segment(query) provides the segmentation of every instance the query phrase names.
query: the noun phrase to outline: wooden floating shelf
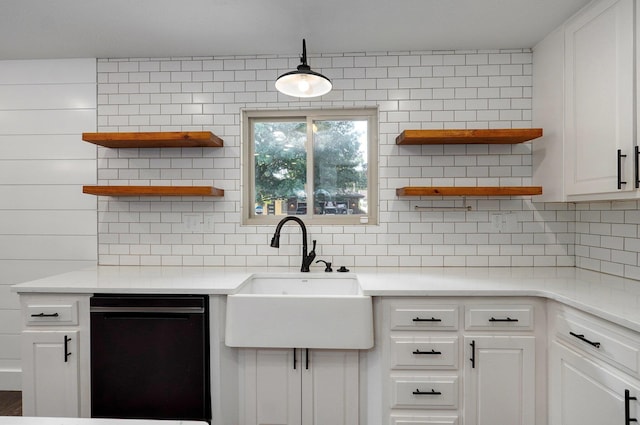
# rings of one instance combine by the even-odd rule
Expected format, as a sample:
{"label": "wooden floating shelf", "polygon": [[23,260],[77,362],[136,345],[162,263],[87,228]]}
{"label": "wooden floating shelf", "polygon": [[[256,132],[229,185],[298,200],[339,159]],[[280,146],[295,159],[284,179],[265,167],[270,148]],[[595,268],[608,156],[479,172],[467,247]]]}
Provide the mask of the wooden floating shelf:
{"label": "wooden floating shelf", "polygon": [[113,133],[109,132],[99,133],[83,133],[81,138],[85,141],[109,148],[147,148],[192,147],[223,147],[223,140],[212,133],[207,131],[199,132],[135,132]]}
{"label": "wooden floating shelf", "polygon": [[542,186],[526,186],[522,187],[512,186],[500,186],[498,187],[405,187],[396,189],[396,196],[515,196],[538,195],[542,194]]}
{"label": "wooden floating shelf", "polygon": [[214,196],[219,197],[224,196],[224,190],[209,186],[83,186],[83,193],[102,196],[111,196],[115,197],[130,196]]}
{"label": "wooden floating shelf", "polygon": [[522,143],[542,136],[543,132],[542,128],[532,128],[530,129],[489,129],[461,130],[404,130],[396,139],[396,145],[417,145],[440,144],[513,144]]}

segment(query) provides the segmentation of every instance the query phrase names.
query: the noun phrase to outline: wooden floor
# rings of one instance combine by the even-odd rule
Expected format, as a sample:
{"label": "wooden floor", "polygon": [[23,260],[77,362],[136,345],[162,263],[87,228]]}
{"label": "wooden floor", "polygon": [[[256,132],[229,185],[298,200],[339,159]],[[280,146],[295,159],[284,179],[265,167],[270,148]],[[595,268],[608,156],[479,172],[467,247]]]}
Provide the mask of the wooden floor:
{"label": "wooden floor", "polygon": [[22,416],[22,410],[21,391],[0,391],[0,416]]}

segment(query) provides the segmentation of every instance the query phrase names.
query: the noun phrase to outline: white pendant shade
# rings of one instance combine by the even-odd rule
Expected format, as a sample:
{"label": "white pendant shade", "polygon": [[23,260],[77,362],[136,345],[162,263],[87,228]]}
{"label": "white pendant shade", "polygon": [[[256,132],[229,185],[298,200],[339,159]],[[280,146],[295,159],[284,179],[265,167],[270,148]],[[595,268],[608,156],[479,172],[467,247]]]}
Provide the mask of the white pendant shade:
{"label": "white pendant shade", "polygon": [[306,98],[321,96],[332,90],[332,82],[326,77],[318,73],[311,70],[306,60],[306,43],[303,39],[303,54],[301,58],[301,62],[296,71],[287,72],[279,77],[275,84],[276,89],[282,93],[290,96]]}
{"label": "white pendant shade", "polygon": [[329,79],[321,75],[313,73],[312,74],[294,71],[290,73],[284,74],[278,78],[275,85],[277,90],[286,95],[303,98],[321,96],[327,93],[332,89],[332,85]]}

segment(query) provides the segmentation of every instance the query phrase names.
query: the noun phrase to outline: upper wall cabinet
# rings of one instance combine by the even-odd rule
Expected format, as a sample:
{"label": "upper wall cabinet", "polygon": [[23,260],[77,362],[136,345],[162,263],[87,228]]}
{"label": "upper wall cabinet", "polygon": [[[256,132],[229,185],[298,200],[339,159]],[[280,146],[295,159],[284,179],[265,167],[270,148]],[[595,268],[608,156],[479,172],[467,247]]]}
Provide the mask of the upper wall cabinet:
{"label": "upper wall cabinet", "polygon": [[594,193],[603,193],[634,188],[630,173],[634,140],[633,106],[634,102],[634,38],[633,0],[606,0],[598,3],[568,23],[565,32],[565,73],[566,83],[565,100],[565,132],[567,152],[567,195],[580,195]]}
{"label": "upper wall cabinet", "polygon": [[[634,47],[635,20],[634,0],[602,0],[591,4],[569,20],[560,31],[552,34],[534,49],[534,104],[533,117],[534,125],[544,125],[547,135],[533,148],[534,183],[545,185],[547,195],[543,201],[581,201],[634,198],[638,196],[634,171],[638,166],[635,150],[634,81],[635,52]],[[560,145],[562,149],[553,148],[553,144]]]}

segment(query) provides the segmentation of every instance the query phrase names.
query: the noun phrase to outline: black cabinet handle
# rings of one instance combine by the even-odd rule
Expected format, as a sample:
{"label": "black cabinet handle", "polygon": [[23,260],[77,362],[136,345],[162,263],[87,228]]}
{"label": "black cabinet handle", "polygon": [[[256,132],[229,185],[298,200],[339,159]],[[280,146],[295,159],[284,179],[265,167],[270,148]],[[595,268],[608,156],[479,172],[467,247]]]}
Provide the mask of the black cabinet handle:
{"label": "black cabinet handle", "polygon": [[629,425],[633,422],[637,422],[639,421],[635,418],[631,418],[630,415],[630,401],[633,400],[637,400],[637,398],[635,397],[630,396],[630,391],[627,389],[625,389],[625,425]]}
{"label": "black cabinet handle", "polygon": [[293,348],[293,369],[296,370],[297,368],[297,361],[296,352],[296,348]]}
{"label": "black cabinet handle", "polygon": [[68,343],[72,340],[66,334],[64,337],[64,362],[68,362],[68,358],[72,353],[68,351]]}
{"label": "black cabinet handle", "polygon": [[509,317],[503,318],[499,318],[497,319],[493,317],[492,316],[489,320],[489,322],[517,322],[520,320],[518,319],[513,319]]}
{"label": "black cabinet handle", "polygon": [[35,314],[31,314],[31,317],[59,317],[59,315],[57,312],[53,313],[48,313],[40,312],[42,313]]}
{"label": "black cabinet handle", "polygon": [[441,395],[442,393],[433,389],[430,391],[425,392],[421,391],[418,389],[417,389],[411,393],[414,395]]}
{"label": "black cabinet handle", "polygon": [[635,184],[635,188],[640,188],[640,163],[639,165],[640,157],[640,147],[636,145],[634,148],[634,170]]}
{"label": "black cabinet handle", "polygon": [[471,350],[471,358],[469,359],[471,362],[472,368],[475,368],[475,340],[472,340],[471,344],[470,342]]}
{"label": "black cabinet handle", "polygon": [[305,354],[305,367],[308,371],[309,367],[309,350],[307,347]]}
{"label": "black cabinet handle", "polygon": [[443,354],[439,351],[435,351],[433,348],[431,351],[421,351],[418,349],[416,349],[416,350],[412,352],[412,354],[417,355],[438,355]]}
{"label": "black cabinet handle", "polygon": [[569,332],[571,336],[573,336],[597,348],[600,348],[601,344],[602,343],[590,341],[589,339],[585,338],[584,334],[577,334],[573,332]]}
{"label": "black cabinet handle", "polygon": [[412,318],[413,322],[440,322],[443,320],[438,318],[433,317],[429,318],[423,318],[417,317],[413,319]]}
{"label": "black cabinet handle", "polygon": [[622,185],[626,185],[627,183],[626,181],[622,181],[622,158],[626,158],[627,155],[623,155],[621,149],[617,149],[617,188],[620,190],[622,187]]}

